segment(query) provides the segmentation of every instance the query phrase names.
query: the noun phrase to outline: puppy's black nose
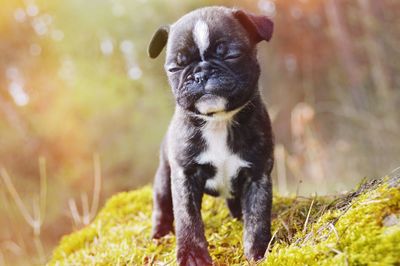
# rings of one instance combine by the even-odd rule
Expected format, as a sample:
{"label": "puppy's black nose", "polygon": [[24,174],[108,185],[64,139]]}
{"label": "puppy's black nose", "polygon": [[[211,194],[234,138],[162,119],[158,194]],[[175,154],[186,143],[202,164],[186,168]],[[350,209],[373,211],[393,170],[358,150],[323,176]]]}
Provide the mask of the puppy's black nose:
{"label": "puppy's black nose", "polygon": [[195,82],[200,83],[206,82],[209,76],[209,64],[206,62],[202,61],[196,66],[193,72],[193,77],[194,75]]}
{"label": "puppy's black nose", "polygon": [[202,83],[206,81],[208,77],[204,72],[198,72],[194,74],[194,79],[196,83]]}

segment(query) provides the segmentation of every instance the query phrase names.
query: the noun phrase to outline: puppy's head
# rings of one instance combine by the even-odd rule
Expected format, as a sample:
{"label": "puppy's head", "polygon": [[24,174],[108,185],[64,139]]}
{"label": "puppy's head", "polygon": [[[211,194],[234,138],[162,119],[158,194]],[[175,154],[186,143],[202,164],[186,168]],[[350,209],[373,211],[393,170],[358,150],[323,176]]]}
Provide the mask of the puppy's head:
{"label": "puppy's head", "polygon": [[155,33],[149,47],[149,55],[153,58],[157,57],[167,44],[165,68],[171,86],[178,105],[184,109],[201,115],[214,116],[232,111],[245,105],[256,92],[260,72],[256,57],[256,44],[263,40],[269,41],[272,35],[273,24],[266,16],[256,16],[240,10],[218,7],[207,7],[189,13],[170,26],[163,26]]}

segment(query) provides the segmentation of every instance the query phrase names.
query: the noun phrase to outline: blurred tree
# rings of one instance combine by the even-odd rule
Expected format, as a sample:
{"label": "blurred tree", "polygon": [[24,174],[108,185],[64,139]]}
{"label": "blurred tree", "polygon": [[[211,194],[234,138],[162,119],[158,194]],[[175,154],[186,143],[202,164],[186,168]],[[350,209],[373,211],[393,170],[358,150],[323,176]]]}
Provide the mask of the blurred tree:
{"label": "blurred tree", "polygon": [[[400,56],[398,49],[400,43],[399,0],[372,1],[368,0],[347,1],[343,0],[275,0],[241,1],[237,0],[199,1],[127,0],[63,1],[29,0],[18,1],[0,0],[0,165],[7,168],[24,200],[31,203],[40,179],[37,173],[37,158],[44,156],[47,160],[49,177],[48,208],[43,233],[47,253],[63,233],[70,231],[72,222],[66,205],[70,198],[82,197],[93,190],[92,178],[92,159],[94,152],[100,155],[104,180],[101,200],[118,191],[127,190],[151,182],[157,162],[158,148],[173,111],[174,104],[163,69],[163,57],[151,61],[147,56],[147,43],[156,29],[161,25],[171,23],[190,10],[207,5],[220,5],[233,6],[274,17],[275,31],[272,41],[258,45],[258,55],[262,69],[260,87],[273,119],[276,141],[279,145],[280,177],[287,179],[290,192],[297,190],[299,179],[306,181],[300,193],[315,191],[322,193],[346,188],[359,182],[356,177],[380,175],[397,166],[400,152],[400,115],[396,108],[400,103]],[[12,233],[0,231],[0,247],[11,241],[23,250],[32,251],[29,230],[18,228],[23,225],[15,208],[6,205],[7,195],[0,191],[0,214],[14,212],[9,218],[0,220],[0,228],[14,228]],[[20,257],[9,251],[5,256]]]}

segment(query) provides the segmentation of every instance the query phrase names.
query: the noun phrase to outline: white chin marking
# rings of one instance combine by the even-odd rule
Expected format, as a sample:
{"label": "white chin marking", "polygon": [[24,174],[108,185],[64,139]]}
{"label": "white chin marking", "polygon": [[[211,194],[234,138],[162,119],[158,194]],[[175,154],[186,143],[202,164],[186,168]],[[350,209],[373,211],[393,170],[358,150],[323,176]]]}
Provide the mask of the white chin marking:
{"label": "white chin marking", "polygon": [[194,40],[198,47],[200,54],[202,58],[204,53],[207,49],[209,45],[209,29],[207,23],[202,20],[198,20],[195,25],[193,31],[193,36]]}
{"label": "white chin marking", "polygon": [[225,110],[227,101],[224,98],[216,96],[215,97],[202,99],[198,100],[195,105],[196,109],[202,114],[206,114],[205,115],[223,111]]}

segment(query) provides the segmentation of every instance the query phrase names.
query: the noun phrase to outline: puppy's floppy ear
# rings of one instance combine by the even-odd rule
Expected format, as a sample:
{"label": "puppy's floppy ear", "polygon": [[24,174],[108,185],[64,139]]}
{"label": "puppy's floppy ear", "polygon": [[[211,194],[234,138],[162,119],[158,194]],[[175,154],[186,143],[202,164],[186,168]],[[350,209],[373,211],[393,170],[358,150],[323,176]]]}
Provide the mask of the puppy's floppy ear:
{"label": "puppy's floppy ear", "polygon": [[148,49],[148,54],[151,58],[155,58],[159,55],[166,44],[168,39],[169,29],[169,25],[164,25],[159,28],[154,34],[150,42]]}
{"label": "puppy's floppy ear", "polygon": [[234,10],[233,15],[242,25],[254,40],[257,43],[263,40],[268,41],[271,39],[273,31],[273,23],[268,17],[264,16],[256,15],[240,10]]}

